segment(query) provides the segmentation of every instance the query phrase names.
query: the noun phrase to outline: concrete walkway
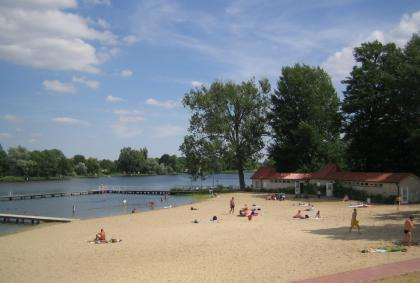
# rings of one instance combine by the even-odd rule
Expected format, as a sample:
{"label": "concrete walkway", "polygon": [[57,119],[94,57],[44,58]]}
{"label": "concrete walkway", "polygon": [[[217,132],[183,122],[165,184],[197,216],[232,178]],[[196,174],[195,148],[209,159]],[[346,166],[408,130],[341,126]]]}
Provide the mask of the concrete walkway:
{"label": "concrete walkway", "polygon": [[420,271],[420,258],[417,259],[409,260],[387,264],[383,265],[356,270],[345,272],[335,274],[301,281],[297,281],[300,283],[329,283],[338,282],[342,283],[363,282],[372,282],[372,281],[399,275],[416,271]]}

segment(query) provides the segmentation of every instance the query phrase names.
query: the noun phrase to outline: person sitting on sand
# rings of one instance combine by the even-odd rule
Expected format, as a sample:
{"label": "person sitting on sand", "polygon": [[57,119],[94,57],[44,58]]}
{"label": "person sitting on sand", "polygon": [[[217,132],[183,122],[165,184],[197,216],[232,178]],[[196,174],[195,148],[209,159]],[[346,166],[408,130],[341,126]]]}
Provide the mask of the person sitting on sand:
{"label": "person sitting on sand", "polygon": [[104,231],[102,227],[100,231],[100,232],[96,234],[96,236],[95,241],[102,242],[106,242],[106,236]]}
{"label": "person sitting on sand", "polygon": [[136,208],[133,208],[131,212],[134,213],[136,213]]}
{"label": "person sitting on sand", "polygon": [[293,218],[304,219],[307,217],[305,215],[304,217],[301,213],[301,210],[298,210],[297,214],[293,216]]}
{"label": "person sitting on sand", "polygon": [[344,196],[342,201],[345,202],[349,201],[350,199],[348,195],[346,195]]}
{"label": "person sitting on sand", "polygon": [[357,210],[355,207],[352,214],[351,225],[349,230],[349,234],[352,230],[352,229],[357,227],[358,231],[359,235],[360,234],[360,230],[359,221],[357,219]]}
{"label": "person sitting on sand", "polygon": [[412,214],[410,217],[405,220],[404,227],[404,234],[403,243],[409,246],[412,244],[412,232],[415,226],[414,223],[414,217]]}
{"label": "person sitting on sand", "polygon": [[247,216],[247,215],[249,211],[249,209],[246,203],[242,209],[240,209],[239,214],[241,216]]}
{"label": "person sitting on sand", "polygon": [[194,207],[192,206],[191,205],[190,210],[197,210],[199,209]]}

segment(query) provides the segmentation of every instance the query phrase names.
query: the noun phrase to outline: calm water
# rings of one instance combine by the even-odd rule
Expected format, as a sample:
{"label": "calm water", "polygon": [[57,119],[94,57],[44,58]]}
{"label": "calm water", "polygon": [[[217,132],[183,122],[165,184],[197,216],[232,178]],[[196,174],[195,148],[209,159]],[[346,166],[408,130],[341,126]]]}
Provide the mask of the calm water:
{"label": "calm water", "polygon": [[[162,202],[161,196],[155,195],[130,195],[106,194],[104,195],[96,195],[63,197],[40,199],[9,201],[0,201],[0,212],[6,213],[25,214],[83,219],[123,214],[130,213],[133,207],[140,211],[149,210],[148,202],[155,201],[155,209],[162,208],[168,206],[180,205],[192,203],[194,200],[192,196],[171,196]],[[22,183],[0,183],[0,195],[17,194],[25,194],[41,192],[61,192],[82,191],[96,189],[102,184],[108,187],[117,187],[150,190],[168,190],[174,187],[194,187],[218,185],[231,186],[235,187],[239,185],[237,174],[218,174],[209,177],[205,180],[193,182],[187,175],[144,176],[140,177],[112,177],[90,178],[73,178],[68,180],[56,181],[45,181]],[[27,228],[32,225],[12,224],[8,224],[0,223],[0,234],[9,233]],[[246,183],[250,185],[250,179],[251,173],[246,173]],[[76,205],[76,211],[73,215],[73,205]],[[126,199],[126,205],[122,202]]]}

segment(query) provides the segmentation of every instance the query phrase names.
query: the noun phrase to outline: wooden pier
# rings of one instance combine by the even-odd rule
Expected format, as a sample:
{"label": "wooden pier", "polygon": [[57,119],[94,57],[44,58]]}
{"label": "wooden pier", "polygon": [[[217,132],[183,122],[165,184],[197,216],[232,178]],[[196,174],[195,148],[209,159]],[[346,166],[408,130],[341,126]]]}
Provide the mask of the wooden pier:
{"label": "wooden pier", "polygon": [[10,195],[6,195],[0,196],[0,201],[9,201],[31,199],[49,198],[58,197],[81,196],[85,195],[102,194],[123,194],[146,195],[169,195],[171,191],[157,190],[146,190],[124,189],[98,189],[94,190],[75,192],[60,192],[40,193],[30,194]]}
{"label": "wooden pier", "polygon": [[0,218],[2,222],[7,223],[27,223],[38,224],[41,222],[60,222],[64,223],[73,221],[78,219],[61,218],[53,217],[36,216],[30,215],[6,214],[0,213]]}

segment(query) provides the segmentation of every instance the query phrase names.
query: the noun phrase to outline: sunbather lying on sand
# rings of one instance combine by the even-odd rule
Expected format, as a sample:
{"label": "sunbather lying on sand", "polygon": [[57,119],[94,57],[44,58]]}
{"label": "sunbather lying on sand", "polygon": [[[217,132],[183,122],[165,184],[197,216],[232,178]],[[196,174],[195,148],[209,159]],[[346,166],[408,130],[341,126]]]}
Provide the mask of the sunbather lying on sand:
{"label": "sunbather lying on sand", "polygon": [[310,206],[306,209],[304,210],[307,211],[313,211],[314,209],[314,205],[308,205]]}
{"label": "sunbather lying on sand", "polygon": [[292,217],[295,218],[302,219],[309,218],[309,216],[307,215],[303,215],[301,214],[301,210],[298,210],[297,214]]}

